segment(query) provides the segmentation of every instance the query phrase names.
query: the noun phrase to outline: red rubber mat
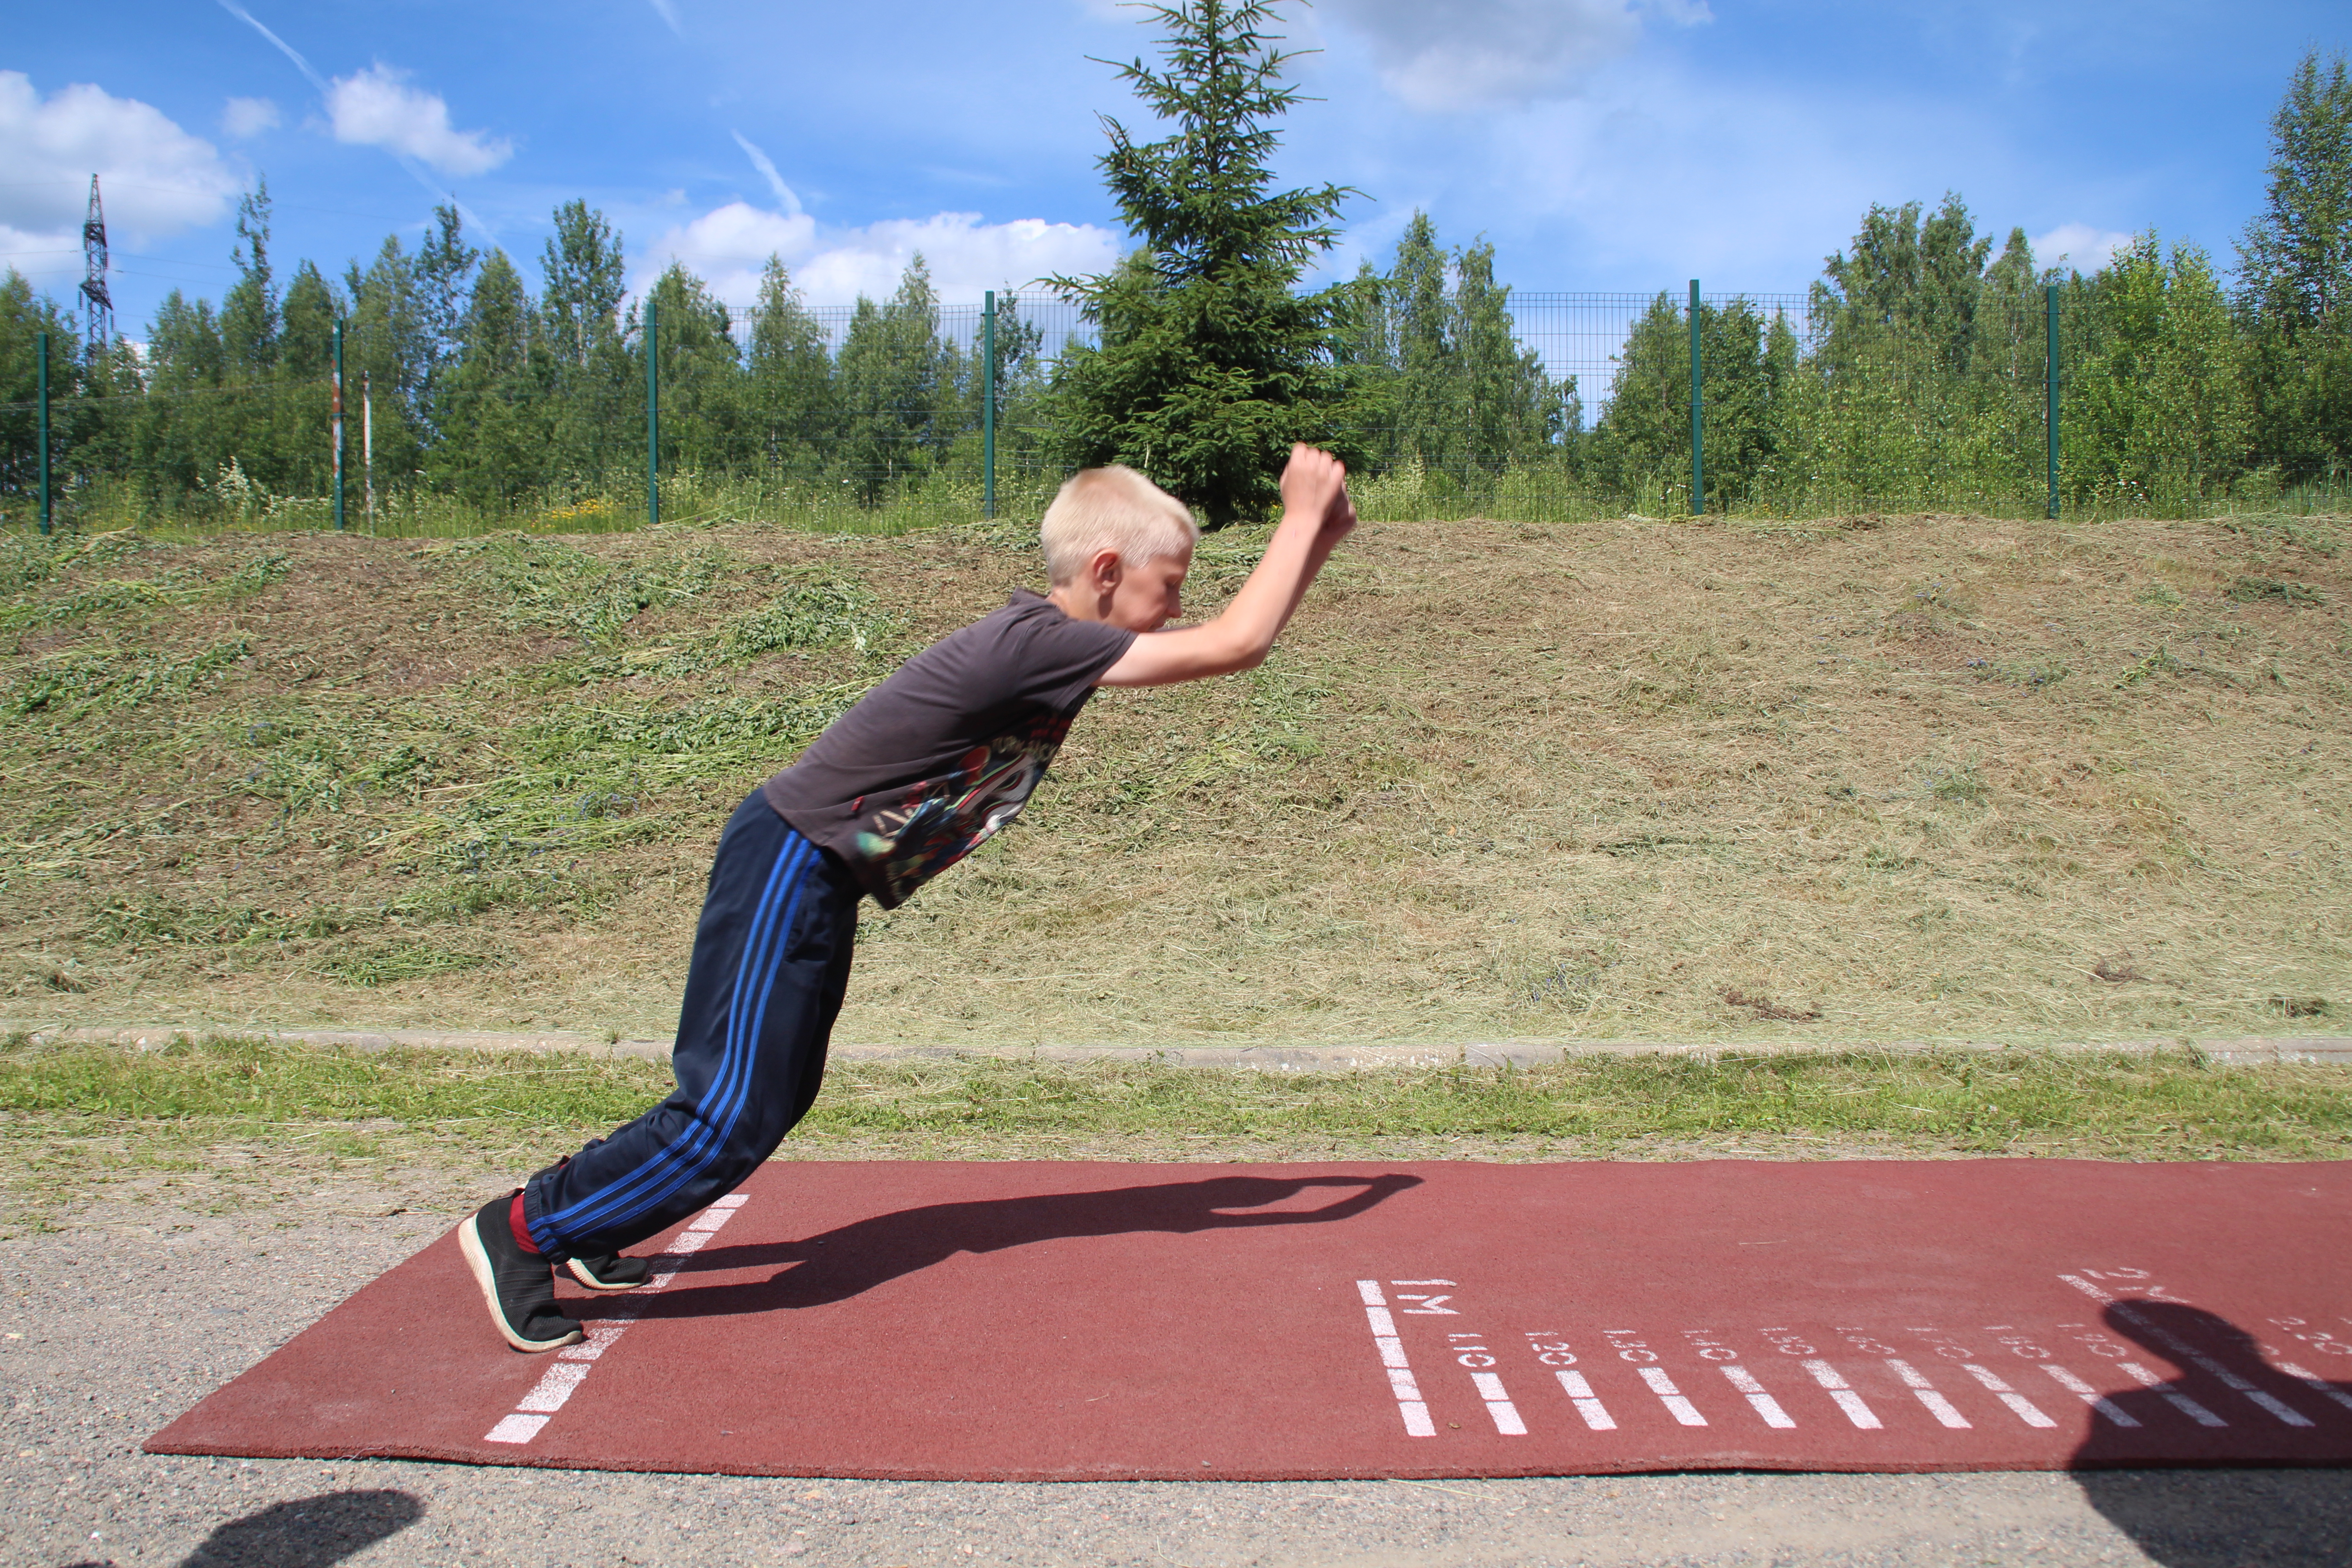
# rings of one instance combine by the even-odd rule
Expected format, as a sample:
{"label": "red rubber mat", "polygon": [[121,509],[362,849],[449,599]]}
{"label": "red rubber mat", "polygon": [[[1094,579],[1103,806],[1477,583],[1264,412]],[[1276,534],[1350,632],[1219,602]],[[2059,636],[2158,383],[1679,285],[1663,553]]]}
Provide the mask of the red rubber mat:
{"label": "red rubber mat", "polygon": [[2346,1465],[2352,1454],[2352,1164],[2123,1164],[2001,1161],[1267,1166],[1022,1163],[774,1163],[665,1243],[658,1289],[572,1300],[593,1337],[557,1356],[516,1355],[490,1331],[457,1247],[446,1237],[392,1271],[149,1441],[151,1452],[268,1457],[394,1457],[606,1468],[901,1478],[1022,1479],[1454,1477],[1694,1468],[1923,1470],[2137,1465]]}

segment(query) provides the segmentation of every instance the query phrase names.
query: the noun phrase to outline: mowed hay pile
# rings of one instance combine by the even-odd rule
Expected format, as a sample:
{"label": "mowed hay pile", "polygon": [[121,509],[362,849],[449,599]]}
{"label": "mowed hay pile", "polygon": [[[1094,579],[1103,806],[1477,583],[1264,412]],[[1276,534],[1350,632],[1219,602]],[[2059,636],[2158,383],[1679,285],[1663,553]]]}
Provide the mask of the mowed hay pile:
{"label": "mowed hay pile", "polygon": [[[2338,1030],[2352,993],[2345,838],[2352,658],[2340,523],[2283,519],[2062,525],[1922,516],[1806,524],[1369,524],[1350,542],[1263,670],[1189,689],[1098,694],[1024,821],[892,915],[869,914],[842,1039],[969,1044],[1523,1037],[2084,1040]],[[123,537],[7,547],[0,663],[0,1014],[16,1021],[662,1030],[670,1023],[714,836],[741,795],[906,654],[1036,579],[1033,551],[1011,530],[844,540],[747,526],[562,542],[516,537],[426,544],[300,536],[171,548]],[[1212,608],[1244,574],[1263,533],[1205,540],[1191,598]]]}

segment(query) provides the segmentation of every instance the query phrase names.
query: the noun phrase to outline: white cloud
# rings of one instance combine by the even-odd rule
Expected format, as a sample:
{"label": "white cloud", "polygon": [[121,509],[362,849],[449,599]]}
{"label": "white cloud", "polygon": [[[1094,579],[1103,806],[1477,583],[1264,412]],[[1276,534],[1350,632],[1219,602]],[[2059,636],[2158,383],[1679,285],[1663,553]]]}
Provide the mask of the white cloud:
{"label": "white cloud", "polygon": [[[148,103],[113,97],[92,84],[69,84],[43,100],[25,73],[0,70],[0,166],[9,173],[0,184],[0,247],[16,253],[71,250],[71,270],[79,273],[79,231],[92,174],[100,175],[110,228],[116,245],[139,243],[220,219],[244,184],[210,143],[187,132]],[[30,274],[49,271],[52,255],[28,255],[19,268]]]}
{"label": "white cloud", "polygon": [[1108,269],[1126,247],[1119,235],[1097,226],[1020,219],[991,224],[972,213],[941,213],[927,218],[883,220],[862,227],[823,227],[805,213],[785,214],[757,208],[739,199],[663,234],[650,247],[648,264],[634,281],[640,289],[673,260],[682,261],[729,303],[747,306],[755,300],[760,275],[770,254],[781,255],[810,303],[847,305],[861,295],[879,300],[893,292],[914,253],[922,252],[940,298],[946,302],[977,302],[984,289],[1022,285],[1048,273],[1094,273]]}
{"label": "white cloud", "polygon": [[1581,88],[1597,68],[1630,54],[1639,40],[1644,11],[1685,26],[1712,19],[1704,0],[1325,0],[1324,9],[1335,22],[1370,42],[1384,87],[1412,108],[1431,111],[1488,109],[1570,94]]}
{"label": "white cloud", "polygon": [[273,101],[265,98],[232,97],[227,100],[221,117],[221,125],[224,134],[238,140],[250,139],[281,124],[280,111]]}
{"label": "white cloud", "polygon": [[2135,237],[2128,233],[2102,229],[2084,223],[2073,222],[2062,225],[2043,235],[2030,238],[2037,267],[2044,268],[2064,265],[2087,273],[2105,265],[2116,253],[2130,245]]}
{"label": "white cloud", "polygon": [[761,271],[770,254],[781,255],[798,275],[800,262],[815,250],[815,221],[804,214],[786,215],[758,208],[739,200],[727,204],[683,226],[672,227],[654,242],[634,287],[639,292],[673,261],[681,261],[730,304],[748,305],[754,301]]}
{"label": "white cloud", "polygon": [[334,79],[324,94],[336,139],[346,143],[379,146],[417,160],[446,175],[472,175],[485,173],[506,162],[513,153],[512,142],[480,132],[454,130],[446,103],[439,95],[406,86],[407,73],[379,63],[352,76]]}
{"label": "white cloud", "polygon": [[673,33],[682,36],[682,29],[673,0],[649,0],[653,9]]}

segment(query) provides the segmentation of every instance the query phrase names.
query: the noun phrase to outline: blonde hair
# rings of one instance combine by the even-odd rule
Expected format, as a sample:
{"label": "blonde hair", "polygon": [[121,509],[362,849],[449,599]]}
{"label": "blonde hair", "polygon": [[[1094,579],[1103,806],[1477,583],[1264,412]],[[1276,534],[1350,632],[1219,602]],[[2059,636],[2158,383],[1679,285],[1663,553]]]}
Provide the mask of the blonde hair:
{"label": "blonde hair", "polygon": [[1189,549],[1198,539],[1198,529],[1186,506],[1129,467],[1113,465],[1079,470],[1063,484],[1041,521],[1041,539],[1051,581],[1057,585],[1076,578],[1097,552],[1114,550],[1125,564],[1135,566]]}

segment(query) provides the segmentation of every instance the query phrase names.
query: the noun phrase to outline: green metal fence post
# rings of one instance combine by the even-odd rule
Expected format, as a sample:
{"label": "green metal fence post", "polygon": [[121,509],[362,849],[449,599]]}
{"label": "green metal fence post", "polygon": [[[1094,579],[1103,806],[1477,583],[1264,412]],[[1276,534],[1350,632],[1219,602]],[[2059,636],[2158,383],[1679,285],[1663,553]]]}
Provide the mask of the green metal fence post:
{"label": "green metal fence post", "polygon": [[1703,429],[1702,405],[1701,295],[1699,279],[1693,279],[1689,284],[1690,413],[1692,492],[1689,511],[1693,517],[1705,514],[1702,450]]}
{"label": "green metal fence post", "polygon": [[996,370],[995,340],[996,312],[994,290],[984,293],[982,359],[983,516],[992,520],[995,516],[995,377]]}
{"label": "green metal fence post", "polygon": [[659,516],[658,466],[657,302],[649,295],[646,300],[644,334],[646,369],[646,413],[648,447],[646,468],[647,496],[646,513],[648,528],[657,526]]}
{"label": "green metal fence post", "polygon": [[2045,420],[2047,453],[2047,516],[2052,520],[2060,517],[2060,286],[2047,285],[2045,294],[2046,340],[2046,363]]}
{"label": "green metal fence post", "polygon": [[333,328],[333,374],[331,400],[333,505],[334,528],[340,533],[346,529],[345,502],[344,339],[344,322],[339,319]]}
{"label": "green metal fence post", "polygon": [[52,531],[51,457],[48,333],[37,334],[37,447],[38,531],[46,537]]}

